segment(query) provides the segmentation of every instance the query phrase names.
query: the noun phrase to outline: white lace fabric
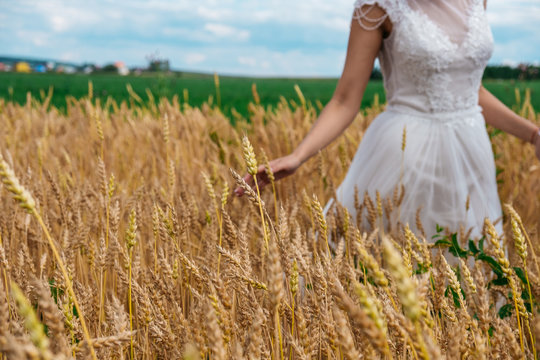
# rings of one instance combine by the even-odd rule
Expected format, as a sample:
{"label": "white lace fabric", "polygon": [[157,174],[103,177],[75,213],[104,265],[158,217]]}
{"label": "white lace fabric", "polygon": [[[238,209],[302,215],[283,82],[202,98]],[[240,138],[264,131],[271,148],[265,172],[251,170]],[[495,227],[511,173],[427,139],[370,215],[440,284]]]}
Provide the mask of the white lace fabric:
{"label": "white lace fabric", "polygon": [[[399,221],[410,224],[414,228],[417,208],[422,207],[421,218],[429,238],[434,233],[437,225],[446,226],[457,232],[462,225],[466,229],[472,228],[475,236],[480,235],[484,218],[497,219],[502,215],[498,197],[493,156],[483,117],[478,102],[478,94],[484,69],[493,51],[493,41],[482,0],[357,0],[353,17],[365,30],[375,30],[388,18],[392,23],[392,32],[386,38],[378,55],[388,102],[386,110],[375,119],[366,132],[345,178],[336,193],[336,199],[354,214],[354,190],[356,186],[362,194],[365,190],[373,197],[378,190],[383,196],[391,197],[395,186],[402,182],[406,190]],[[407,144],[402,165],[401,138],[405,126],[407,133]],[[373,6],[379,6],[386,13],[382,16],[373,16]],[[470,209],[464,208],[469,197]],[[401,166],[405,169],[402,178],[400,174]]]}
{"label": "white lace fabric", "polygon": [[379,5],[390,18],[393,24],[392,33],[384,42],[379,58],[385,82],[389,106],[405,107],[423,112],[435,112],[454,111],[475,106],[478,102],[478,92],[484,68],[492,54],[493,42],[485,14],[482,0],[358,0],[355,5],[355,17],[363,28],[372,30],[383,21],[375,21],[369,17],[371,6]]}

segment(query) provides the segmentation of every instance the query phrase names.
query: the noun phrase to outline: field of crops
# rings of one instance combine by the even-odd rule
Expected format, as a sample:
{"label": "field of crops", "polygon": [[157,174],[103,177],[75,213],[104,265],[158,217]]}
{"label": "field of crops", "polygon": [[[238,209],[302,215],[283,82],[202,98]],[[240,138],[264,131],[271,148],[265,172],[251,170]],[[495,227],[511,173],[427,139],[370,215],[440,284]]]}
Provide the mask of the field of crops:
{"label": "field of crops", "polygon": [[[51,104],[64,111],[66,107],[66,97],[83,98],[88,92],[88,81],[93,82],[94,98],[99,99],[104,103],[109,96],[118,102],[130,100],[127,84],[148,104],[147,88],[155,98],[167,97],[171,102],[176,94],[181,103],[188,101],[190,105],[199,107],[212,96],[215,103],[217,103],[214,78],[210,75],[182,73],[184,74],[162,75],[122,76],[110,74],[75,75],[63,74],[25,74],[0,72],[0,97],[24,105],[28,91],[34,98],[44,98],[52,86],[53,90]],[[244,117],[248,116],[248,104],[252,96],[252,83],[256,84],[261,104],[266,107],[278,103],[281,96],[289,99],[295,96],[294,85],[299,84],[306,99],[314,104],[318,101],[325,105],[330,99],[337,83],[337,78],[291,79],[256,78],[221,76],[220,81],[220,102],[222,112],[228,116],[233,116],[233,109]],[[483,84],[509,107],[516,103],[514,92],[515,88],[522,90],[531,89],[533,107],[540,110],[540,81],[508,81],[486,80]],[[385,98],[382,81],[374,80],[369,83],[362,103],[363,108],[373,105],[375,93],[383,103]],[[188,94],[188,99],[183,98],[185,89]]]}
{"label": "field of crops", "polygon": [[[441,230],[436,247],[420,233],[412,234],[405,224],[393,223],[386,230],[378,225],[400,209],[400,188],[392,199],[377,199],[358,194],[356,205],[359,216],[353,218],[342,208],[324,218],[322,208],[342,179],[368,124],[383,108],[377,103],[361,112],[344,135],[291,176],[259,192],[248,187],[239,176],[257,164],[290,152],[314,123],[318,109],[299,91],[277,101],[271,107],[261,105],[263,97],[250,87],[246,115],[236,114],[234,124],[215,103],[192,106],[181,97],[144,99],[135,84],[126,102],[94,98],[95,88],[78,99],[68,98],[64,112],[51,105],[47,94],[19,102],[0,99],[1,188],[0,197],[0,357],[7,359],[66,359],[71,358],[142,359],[536,359],[540,331],[537,300],[540,296],[539,240],[540,168],[531,146],[503,134],[491,132],[498,170],[499,192],[505,207],[504,234],[498,234],[488,221],[483,239],[468,239],[466,228],[454,235]],[[538,124],[540,119],[531,108],[531,95],[520,91],[515,109]],[[244,187],[248,195],[238,199],[231,194],[236,186]],[[360,216],[366,216],[370,225],[363,228]],[[227,104],[223,80],[221,104]],[[443,258],[435,248],[444,249],[449,255]]]}

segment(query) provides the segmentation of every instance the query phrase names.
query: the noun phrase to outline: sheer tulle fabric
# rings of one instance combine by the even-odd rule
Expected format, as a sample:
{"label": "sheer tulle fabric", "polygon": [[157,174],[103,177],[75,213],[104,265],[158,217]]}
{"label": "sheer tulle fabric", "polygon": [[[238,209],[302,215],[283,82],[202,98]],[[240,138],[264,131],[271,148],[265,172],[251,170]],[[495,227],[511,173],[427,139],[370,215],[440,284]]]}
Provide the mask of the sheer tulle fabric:
{"label": "sheer tulle fabric", "polygon": [[410,8],[423,14],[428,17],[430,21],[436,24],[454,43],[458,44],[462,43],[469,29],[469,18],[471,15],[471,11],[473,4],[472,0],[406,0]]}
{"label": "sheer tulle fabric", "polygon": [[[458,119],[422,117],[399,113],[390,110],[384,112],[375,119],[366,132],[353,160],[346,176],[336,193],[337,200],[355,216],[354,193],[356,186],[362,198],[364,190],[375,200],[377,190],[385,198],[392,197],[395,187],[404,184],[405,192],[398,219],[396,211],[394,221],[398,220],[416,230],[416,213],[420,208],[420,216],[428,238],[435,234],[436,226],[440,225],[457,232],[462,225],[465,230],[473,228],[472,236],[480,236],[485,217],[495,220],[499,218],[501,213],[496,183],[494,179],[495,169],[489,138],[485,130],[485,123],[481,113],[465,113]],[[407,139],[405,151],[401,150],[403,128],[406,128]]]}
{"label": "sheer tulle fabric", "polygon": [[[501,211],[497,188],[493,155],[483,116],[478,105],[478,93],[483,72],[493,50],[493,41],[483,6],[483,0],[358,0],[355,5],[354,16],[362,27],[369,30],[378,27],[388,16],[393,24],[392,33],[384,41],[379,56],[388,103],[386,110],[377,117],[367,130],[346,176],[336,193],[336,200],[355,214],[354,199],[355,187],[362,195],[366,190],[373,198],[378,190],[383,197],[391,197],[395,187],[402,183],[405,188],[405,196],[401,208],[399,221],[414,228],[417,209],[421,208],[420,217],[429,239],[435,232],[437,224],[458,231],[461,226],[473,229],[472,236],[480,236],[485,217],[494,221],[500,218]],[[401,138],[405,126],[407,135],[407,144],[403,158],[401,151]],[[383,17],[372,16],[375,4],[386,11]],[[325,210],[329,212],[331,200]],[[468,197],[469,209],[465,209]]]}
{"label": "sheer tulle fabric", "polygon": [[[358,20],[359,24],[367,30],[373,30],[379,27],[389,15],[392,20],[397,22],[400,18],[396,15],[406,7],[427,17],[433,22],[439,26],[453,42],[458,43],[462,42],[468,30],[469,26],[468,21],[471,9],[474,4],[472,0],[401,0],[401,5],[392,0],[358,0],[355,4],[355,8],[353,17]],[[387,12],[382,16],[372,16],[372,10],[377,4]]]}

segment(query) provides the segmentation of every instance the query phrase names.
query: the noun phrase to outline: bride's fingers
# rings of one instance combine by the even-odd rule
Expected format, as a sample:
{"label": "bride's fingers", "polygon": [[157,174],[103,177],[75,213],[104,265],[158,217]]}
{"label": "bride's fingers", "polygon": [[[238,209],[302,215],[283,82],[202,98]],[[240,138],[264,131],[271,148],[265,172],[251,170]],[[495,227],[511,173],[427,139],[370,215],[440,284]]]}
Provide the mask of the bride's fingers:
{"label": "bride's fingers", "polygon": [[[264,171],[264,166],[262,170],[257,175],[257,183],[260,189],[269,183],[269,179]],[[243,179],[246,183],[248,185],[252,188],[255,189],[255,184],[254,177],[250,174],[246,174],[243,178]],[[245,191],[242,187],[238,186],[239,187],[236,187],[234,191],[235,195],[240,196],[244,195]]]}
{"label": "bride's fingers", "polygon": [[292,172],[287,170],[282,170],[280,171],[279,171],[274,174],[275,180],[279,180],[288,176],[291,175]]}
{"label": "bride's fingers", "polygon": [[[245,189],[242,188],[242,187],[238,187],[234,189],[234,194],[239,197],[243,196],[245,193]],[[262,191],[263,191],[264,187],[269,183],[267,181],[261,180],[263,181],[258,181],[259,190]],[[253,188],[254,188],[254,186],[250,186]]]}
{"label": "bride's fingers", "polygon": [[[254,180],[252,175],[248,173],[243,178],[249,185],[253,187],[254,185]],[[257,171],[256,175],[258,179],[262,176],[266,174],[264,165],[260,165]]]}
{"label": "bride's fingers", "polygon": [[[270,162],[270,169],[274,175],[275,181],[285,177],[290,174],[288,170],[282,169],[282,163],[279,159]],[[264,165],[260,165],[257,170],[258,170],[256,175],[257,179],[257,185],[259,186],[260,190],[270,183],[270,179]],[[254,177],[250,174],[245,174],[243,179],[251,188],[255,189],[255,181]],[[237,187],[234,191],[235,195],[240,196],[244,195],[245,191],[242,187]]]}
{"label": "bride's fingers", "polygon": [[261,179],[259,183],[259,187],[262,189],[263,188],[270,183],[269,179],[266,177],[261,177]]}
{"label": "bride's fingers", "polygon": [[251,174],[246,174],[243,178],[243,179],[248,185],[252,186],[253,184],[253,178]]}

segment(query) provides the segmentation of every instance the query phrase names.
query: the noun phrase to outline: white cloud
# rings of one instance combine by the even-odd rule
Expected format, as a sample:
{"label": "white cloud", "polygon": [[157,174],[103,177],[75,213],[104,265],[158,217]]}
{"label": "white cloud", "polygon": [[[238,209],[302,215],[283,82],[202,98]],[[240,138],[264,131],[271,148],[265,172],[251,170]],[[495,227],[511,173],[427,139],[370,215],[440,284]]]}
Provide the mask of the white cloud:
{"label": "white cloud", "polygon": [[[211,72],[261,75],[306,76],[337,76],[341,73],[354,0],[268,0],[264,1],[226,0],[94,0],[28,0],[6,1],[0,0],[0,52],[7,55],[12,54],[58,59],[62,57],[102,64],[120,59],[131,65],[144,65],[146,54],[159,50],[162,57],[170,59],[172,68]],[[496,40],[493,62],[500,63],[504,60],[533,62],[540,60],[540,0],[488,0],[488,15]]]}
{"label": "white cloud", "polygon": [[222,21],[233,16],[233,12],[232,9],[222,8],[209,7],[199,6],[196,10],[197,15],[201,18],[209,20],[218,21]]}
{"label": "white cloud", "polygon": [[518,65],[518,64],[515,60],[509,59],[503,59],[502,61],[502,65],[504,65],[514,67]]}
{"label": "white cloud", "polygon": [[204,54],[200,53],[188,53],[184,58],[185,63],[189,65],[193,65],[198,64],[205,61],[207,57]]}
{"label": "white cloud", "polygon": [[242,65],[250,66],[251,67],[255,67],[257,64],[257,60],[254,58],[252,57],[240,56],[238,58],[238,62]]}
{"label": "white cloud", "polygon": [[[321,51],[314,53],[306,53],[298,50],[288,51],[271,51],[263,47],[249,47],[240,45],[226,49],[221,49],[209,48],[204,50],[209,60],[200,66],[194,66],[188,67],[194,71],[211,72],[216,71],[221,74],[237,74],[259,76],[288,76],[292,77],[315,76],[332,76],[340,73],[342,69],[344,58],[344,52],[335,50],[329,51]],[[219,59],[212,62],[210,59]]]}
{"label": "white cloud", "polygon": [[[506,62],[521,63],[525,62],[530,63],[536,61],[540,58],[538,51],[538,47],[531,46],[531,44],[536,39],[524,37],[525,38],[518,38],[505,42],[495,42],[494,54],[492,60],[496,63]],[[514,54],[520,54],[516,57],[508,57]]]}
{"label": "white cloud", "polygon": [[510,1],[506,0],[489,0],[487,9],[488,19],[492,27],[493,26],[517,26],[523,28],[538,29],[538,23],[540,23],[540,2],[537,0],[514,0]]}
{"label": "white cloud", "polygon": [[337,0],[331,1],[323,0],[301,1],[279,0],[274,0],[267,6],[259,6],[257,10],[262,12],[256,20],[267,22],[274,22],[280,24],[292,24],[299,25],[303,27],[321,27],[326,29],[335,30],[347,33],[353,8],[354,1],[350,0]]}
{"label": "white cloud", "polygon": [[350,28],[350,19],[346,18],[343,18],[336,17],[332,18],[324,19],[321,23],[324,27],[328,29],[337,30],[341,32],[348,32]]}
{"label": "white cloud", "polygon": [[103,11],[101,8],[88,3],[84,3],[76,1],[67,3],[59,0],[50,0],[46,2],[35,2],[35,12],[39,14],[43,19],[49,23],[51,31],[61,33],[76,30],[82,27],[92,26],[100,23],[107,24],[108,18],[115,12],[109,11]]}
{"label": "white cloud", "polygon": [[59,59],[63,61],[69,62],[80,61],[80,56],[78,53],[70,52],[65,52],[60,55]]}
{"label": "white cloud", "polygon": [[69,29],[70,25],[68,21],[65,17],[55,15],[50,18],[51,25],[54,32],[63,32]]}
{"label": "white cloud", "polygon": [[23,42],[29,42],[37,47],[41,47],[49,45],[49,36],[45,33],[37,31],[20,30],[16,32],[16,38]]}
{"label": "white cloud", "polygon": [[235,40],[243,41],[248,40],[250,36],[250,32],[246,30],[241,30],[231,26],[223,24],[215,23],[208,23],[204,25],[204,29],[208,31],[216,37],[227,38]]}
{"label": "white cloud", "polygon": [[269,9],[261,9],[263,10],[254,11],[251,16],[252,20],[256,23],[267,22],[271,20],[275,16],[273,11]]}

